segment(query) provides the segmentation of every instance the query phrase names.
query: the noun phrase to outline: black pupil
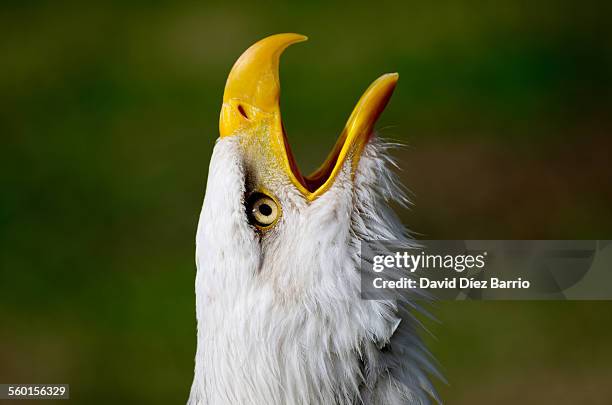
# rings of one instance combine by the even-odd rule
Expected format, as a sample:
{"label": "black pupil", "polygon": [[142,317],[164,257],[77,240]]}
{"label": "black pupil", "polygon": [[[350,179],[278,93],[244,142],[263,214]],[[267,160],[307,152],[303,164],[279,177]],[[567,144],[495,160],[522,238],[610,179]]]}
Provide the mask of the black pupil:
{"label": "black pupil", "polygon": [[271,215],[272,211],[272,209],[268,204],[264,203],[263,203],[259,205],[259,211],[262,215],[267,216]]}

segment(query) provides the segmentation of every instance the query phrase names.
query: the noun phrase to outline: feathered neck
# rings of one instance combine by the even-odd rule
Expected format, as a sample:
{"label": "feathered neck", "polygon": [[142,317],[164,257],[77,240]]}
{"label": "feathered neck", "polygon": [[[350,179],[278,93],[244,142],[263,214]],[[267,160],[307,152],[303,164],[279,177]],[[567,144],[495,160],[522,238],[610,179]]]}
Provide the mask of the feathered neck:
{"label": "feathered neck", "polygon": [[280,191],[285,225],[274,238],[261,241],[244,222],[242,200],[245,174],[236,140],[229,138],[217,142],[211,162],[206,194],[198,228],[196,256],[197,265],[196,292],[198,327],[198,344],[194,377],[189,404],[283,404],[428,403],[435,394],[426,374],[434,370],[416,331],[416,322],[410,312],[393,301],[367,301],[360,298],[359,245],[362,240],[381,239],[398,240],[411,243],[406,231],[388,205],[392,200],[407,201],[398,181],[389,169],[393,162],[387,153],[390,146],[374,139],[366,146],[353,179],[349,160],[346,168],[326,194],[308,205],[290,190]]}

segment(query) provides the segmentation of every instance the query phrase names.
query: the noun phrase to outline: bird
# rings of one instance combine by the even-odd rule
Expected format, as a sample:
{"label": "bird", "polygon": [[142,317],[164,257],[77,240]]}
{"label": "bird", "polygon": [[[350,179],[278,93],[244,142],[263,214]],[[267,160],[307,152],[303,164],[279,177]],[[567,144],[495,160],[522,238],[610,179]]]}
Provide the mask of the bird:
{"label": "bird", "polygon": [[369,240],[394,240],[412,244],[412,238],[390,206],[395,201],[402,205],[408,204],[405,191],[394,170],[396,163],[389,153],[395,144],[377,138],[373,127],[386,106],[398,82],[398,73],[383,74],[361,96],[330,154],[317,171],[303,176],[291,151],[280,114],[279,59],[288,46],[308,39],[301,34],[285,33],[265,37],[248,48],[233,65],[226,82],[220,116],[219,133],[210,160],[207,183],[196,234],[196,271],[195,282],[197,334],[194,375],[187,405],[247,404],[251,405],[352,404],[427,404],[440,401],[432,382],[438,366],[422,340],[417,313],[425,310],[413,300],[365,300],[360,293],[360,243]]}

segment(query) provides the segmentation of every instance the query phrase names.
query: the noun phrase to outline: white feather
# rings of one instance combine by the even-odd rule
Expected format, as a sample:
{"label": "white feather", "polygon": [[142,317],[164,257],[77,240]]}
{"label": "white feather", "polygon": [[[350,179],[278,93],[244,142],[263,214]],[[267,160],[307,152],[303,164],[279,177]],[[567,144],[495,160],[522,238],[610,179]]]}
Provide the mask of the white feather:
{"label": "white feather", "polygon": [[277,188],[272,191],[282,206],[282,216],[278,224],[262,237],[249,225],[244,206],[247,170],[241,156],[240,135],[217,140],[210,165],[207,188],[197,233],[196,261],[197,265],[196,290],[198,341],[194,379],[189,400],[189,405],[246,404],[260,405],[313,404],[426,404],[437,397],[427,375],[436,372],[432,361],[417,334],[417,323],[411,312],[395,301],[367,301],[360,298],[360,241],[377,239],[398,240],[411,244],[404,227],[387,205],[390,200],[407,201],[388,166],[387,146],[374,139],[366,146],[353,179],[349,158],[331,188],[313,202],[308,203],[287,179],[281,179]]}

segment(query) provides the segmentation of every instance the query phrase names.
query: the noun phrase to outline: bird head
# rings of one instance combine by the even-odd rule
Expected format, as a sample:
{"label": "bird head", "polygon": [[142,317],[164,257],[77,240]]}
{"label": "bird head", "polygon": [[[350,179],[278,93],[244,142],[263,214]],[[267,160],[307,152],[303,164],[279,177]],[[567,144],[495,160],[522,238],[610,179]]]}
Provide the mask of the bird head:
{"label": "bird head", "polygon": [[[400,403],[400,399],[421,398],[424,404],[433,391],[424,375],[420,343],[411,318],[393,301],[371,301],[360,299],[360,241],[381,239],[411,242],[403,226],[388,205],[390,200],[407,201],[389,166],[394,164],[388,153],[389,146],[373,136],[374,125],[389,100],[398,80],[398,74],[385,74],[372,83],[361,97],[331,152],[319,169],[307,176],[301,173],[292,154],[282,122],[280,108],[279,59],[286,47],[307,38],[297,34],[280,34],[265,38],[246,50],[231,69],[225,88],[219,126],[220,136],[215,145],[209,168],[208,181],[196,239],[196,310],[198,321],[198,350],[191,397],[195,403],[355,403],[360,398],[366,403]],[[412,359],[406,366],[391,356],[409,352]],[[388,345],[394,336],[394,350],[380,350]]]}
{"label": "bird head", "polygon": [[[252,273],[284,280],[287,288],[295,280],[293,291],[306,280],[321,276],[316,270],[301,271],[305,268],[316,269],[337,265],[334,260],[348,253],[348,249],[354,247],[355,226],[367,218],[355,218],[356,215],[370,215],[375,206],[367,207],[366,212],[358,212],[356,192],[360,185],[365,194],[375,195],[381,185],[374,184],[381,173],[364,173],[370,170],[380,170],[372,160],[359,166],[372,138],[374,125],[394,91],[398,78],[396,73],[383,75],[369,86],[356,105],[335,145],[322,165],[310,175],[301,174],[291,150],[281,117],[280,102],[279,58],[288,45],[307,40],[305,36],[287,33],[270,36],[256,43],[246,50],[235,63],[229,74],[225,88],[219,126],[220,135],[211,163],[205,207],[225,200],[224,206],[217,207],[213,217],[203,223],[213,227],[217,233],[223,232],[222,221],[235,221],[224,228],[234,230],[230,236],[211,235],[217,244],[225,241],[233,254],[246,254],[257,259]],[[210,191],[216,184],[220,189]]]}

